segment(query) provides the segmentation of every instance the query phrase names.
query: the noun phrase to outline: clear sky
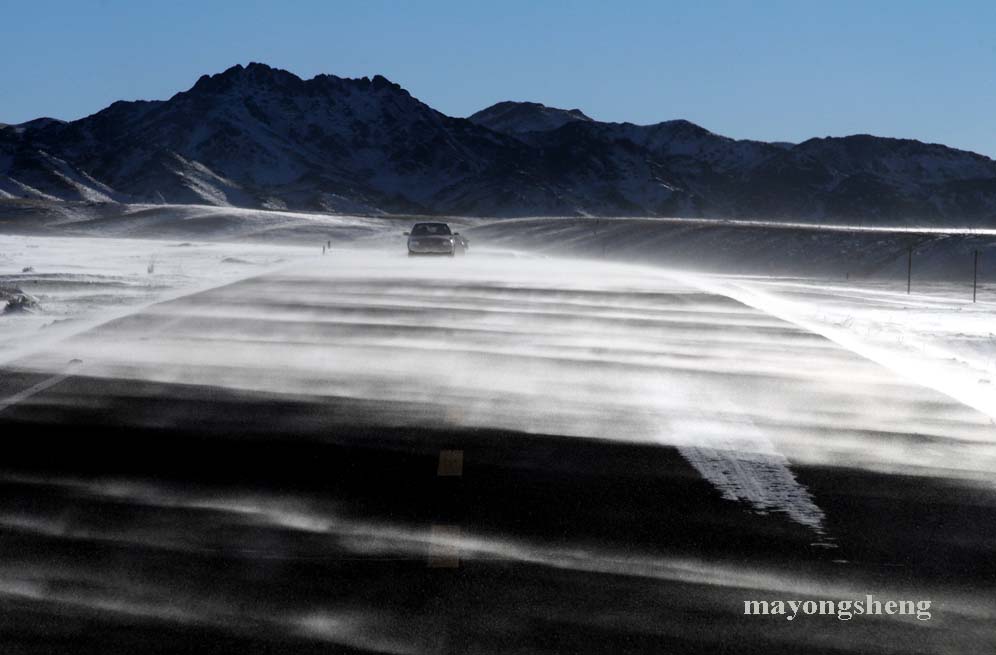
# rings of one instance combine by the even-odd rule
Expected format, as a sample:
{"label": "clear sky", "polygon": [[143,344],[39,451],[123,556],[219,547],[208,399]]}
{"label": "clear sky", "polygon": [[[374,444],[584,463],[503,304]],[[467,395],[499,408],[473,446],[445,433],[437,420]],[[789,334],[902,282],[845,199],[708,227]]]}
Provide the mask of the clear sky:
{"label": "clear sky", "polygon": [[117,99],[162,99],[191,86],[201,74],[219,72],[234,64],[260,61],[308,77],[322,72],[352,77],[383,74],[443,113],[461,117],[500,100],[530,100],[567,108],[579,108],[598,120],[646,123],[683,117],[718,133],[739,138],[796,141],[815,136],[867,133],[939,142],[996,157],[996,3],[991,0],[937,1],[766,1],[746,2],[589,1],[411,2],[304,0],[269,2],[78,0],[74,2],[0,0],[0,122],[19,122],[44,115],[71,120],[97,111]]}

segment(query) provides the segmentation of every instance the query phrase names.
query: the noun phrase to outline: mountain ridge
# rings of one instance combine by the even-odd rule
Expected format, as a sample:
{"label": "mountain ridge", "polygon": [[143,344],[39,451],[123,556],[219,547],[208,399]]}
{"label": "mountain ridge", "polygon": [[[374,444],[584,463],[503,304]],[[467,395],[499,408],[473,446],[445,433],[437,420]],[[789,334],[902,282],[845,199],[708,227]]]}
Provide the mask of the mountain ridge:
{"label": "mountain ridge", "polygon": [[811,138],[795,145],[723,137],[682,118],[645,125],[596,121],[577,109],[562,109],[532,102],[502,101],[464,118],[445,116],[384,76],[345,78],[321,73],[307,80],[284,70],[253,62],[199,77],[192,86],[165,100],[118,101],[91,115],[68,123],[45,118],[0,128],[0,197],[96,202],[185,203],[349,213],[407,213],[491,216],[568,215],[673,216],[847,221],[860,223],[996,225],[996,162],[980,154],[912,140],[862,135]]}

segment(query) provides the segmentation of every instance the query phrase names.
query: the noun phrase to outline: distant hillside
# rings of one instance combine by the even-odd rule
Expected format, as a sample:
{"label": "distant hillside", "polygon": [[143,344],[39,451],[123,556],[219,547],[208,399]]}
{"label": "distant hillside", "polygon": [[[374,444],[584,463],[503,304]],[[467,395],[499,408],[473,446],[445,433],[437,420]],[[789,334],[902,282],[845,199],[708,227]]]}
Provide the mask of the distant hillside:
{"label": "distant hillside", "polygon": [[463,214],[472,216],[589,215],[754,218],[834,222],[996,226],[996,162],[976,154],[932,144],[862,135],[809,140],[796,145],[729,139],[681,119],[644,126],[594,121],[578,109],[564,110],[533,103],[501,102],[464,119],[444,116],[383,77],[346,79],[324,74],[305,81],[289,72],[254,63],[200,78],[193,87],[164,101],[117,102],[90,117],[67,123],[49,118],[0,127],[0,197],[75,201],[188,204],[361,213]]}

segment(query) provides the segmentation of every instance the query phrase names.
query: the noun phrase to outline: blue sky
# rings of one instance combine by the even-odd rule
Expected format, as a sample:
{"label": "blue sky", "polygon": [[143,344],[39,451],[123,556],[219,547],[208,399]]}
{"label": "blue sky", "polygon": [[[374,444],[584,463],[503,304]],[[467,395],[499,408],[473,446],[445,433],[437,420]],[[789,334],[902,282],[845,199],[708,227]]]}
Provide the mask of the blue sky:
{"label": "blue sky", "polygon": [[200,74],[218,72],[236,63],[259,61],[308,77],[325,72],[349,77],[383,74],[442,112],[461,117],[502,99],[531,100],[568,108],[579,108],[598,120],[646,123],[682,117],[722,134],[740,138],[795,141],[815,136],[869,133],[939,142],[996,157],[996,4],[990,0],[880,2],[667,2],[663,1],[491,2],[346,2],[299,0],[295,2],[123,2],[115,0],[64,2],[0,0],[0,122],[19,122],[42,115],[74,120],[119,99],[162,99],[191,86]]}

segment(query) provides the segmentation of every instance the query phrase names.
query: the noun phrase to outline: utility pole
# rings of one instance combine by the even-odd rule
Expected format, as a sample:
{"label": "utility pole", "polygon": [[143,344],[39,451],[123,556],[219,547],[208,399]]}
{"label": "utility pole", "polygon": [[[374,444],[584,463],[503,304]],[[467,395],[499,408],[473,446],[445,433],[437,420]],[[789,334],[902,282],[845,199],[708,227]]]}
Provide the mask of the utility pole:
{"label": "utility pole", "polygon": [[600,224],[600,217],[595,219],[595,228],[594,232],[595,240],[596,247],[600,242],[599,232]]}
{"label": "utility pole", "polygon": [[977,249],[974,252],[973,285],[973,303],[976,303],[977,293],[978,266],[979,258],[979,253]]}
{"label": "utility pole", "polygon": [[907,294],[909,295],[911,292],[911,283],[912,261],[913,248],[911,245],[908,250],[908,259]]}

